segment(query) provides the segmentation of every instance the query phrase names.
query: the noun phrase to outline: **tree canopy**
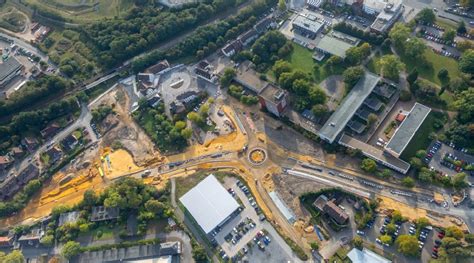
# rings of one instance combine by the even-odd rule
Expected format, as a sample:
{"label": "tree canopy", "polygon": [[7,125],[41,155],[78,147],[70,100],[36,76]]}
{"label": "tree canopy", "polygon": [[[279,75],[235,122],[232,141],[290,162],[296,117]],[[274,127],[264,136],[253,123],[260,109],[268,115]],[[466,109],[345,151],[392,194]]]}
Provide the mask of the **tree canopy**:
{"label": "tree canopy", "polygon": [[416,237],[417,236],[407,235],[401,235],[397,238],[396,243],[398,246],[398,251],[403,254],[407,256],[415,257],[419,255],[419,248],[418,241]]}

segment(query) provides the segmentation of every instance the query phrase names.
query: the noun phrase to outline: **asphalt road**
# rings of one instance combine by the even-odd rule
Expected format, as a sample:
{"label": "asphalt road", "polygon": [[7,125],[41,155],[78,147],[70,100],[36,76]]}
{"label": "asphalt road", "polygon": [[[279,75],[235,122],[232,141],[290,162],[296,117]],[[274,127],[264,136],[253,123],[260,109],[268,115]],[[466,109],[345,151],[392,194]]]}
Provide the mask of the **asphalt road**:
{"label": "asphalt road", "polygon": [[[446,17],[453,20],[458,21],[465,20],[466,26],[470,27],[469,22],[470,21],[474,20],[474,19],[470,19],[465,17],[458,16],[450,13],[445,12],[444,10],[447,6],[446,2],[442,0],[403,0],[403,4],[407,7],[409,8],[413,8],[417,9],[416,12],[424,8],[428,8],[431,9],[435,8],[438,10],[437,15],[440,16]],[[455,3],[452,3],[448,5],[451,5]]]}

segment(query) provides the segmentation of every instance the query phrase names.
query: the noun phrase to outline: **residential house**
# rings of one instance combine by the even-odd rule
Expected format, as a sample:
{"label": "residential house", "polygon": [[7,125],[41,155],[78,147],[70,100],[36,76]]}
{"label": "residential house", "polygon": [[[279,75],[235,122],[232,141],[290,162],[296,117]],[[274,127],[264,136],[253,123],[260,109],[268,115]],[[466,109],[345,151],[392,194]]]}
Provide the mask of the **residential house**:
{"label": "residential house", "polygon": [[31,164],[21,173],[17,176],[11,176],[6,178],[5,181],[0,184],[0,200],[2,200],[10,198],[32,179],[39,176],[39,171],[37,167]]}
{"label": "residential house", "polygon": [[349,217],[347,213],[338,206],[335,202],[335,200],[330,200],[324,195],[320,195],[315,201],[312,205],[316,208],[321,212],[327,215],[338,224],[341,225],[345,224],[348,221]]}
{"label": "residential house", "polygon": [[238,38],[242,43],[245,46],[249,45],[251,42],[257,39],[259,35],[257,31],[254,29],[252,29],[248,31],[239,36]]}
{"label": "residential house", "polygon": [[42,137],[45,138],[50,138],[52,137],[59,132],[60,128],[60,126],[56,123],[54,123],[47,126],[47,127],[40,132]]}
{"label": "residential house", "polygon": [[0,156],[0,170],[1,170],[8,168],[12,163],[13,165],[14,160],[11,157],[7,156]]}
{"label": "residential house", "polygon": [[62,140],[61,144],[64,150],[69,151],[70,151],[76,147],[76,146],[79,142],[79,141],[74,134],[69,134],[67,137]]}
{"label": "residential house", "polygon": [[44,235],[45,234],[43,230],[39,228],[36,228],[30,231],[30,233],[26,234],[25,234],[19,237],[18,242],[21,246],[31,246],[38,247],[40,243],[39,242],[40,240]]}
{"label": "residential house", "polygon": [[52,147],[45,152],[49,157],[49,164],[52,165],[56,163],[62,156],[63,153],[58,147],[54,146],[56,147]]}
{"label": "residential house", "polygon": [[267,17],[257,22],[257,23],[254,27],[255,30],[260,34],[261,34],[267,31],[267,30],[276,28],[276,24],[273,18],[274,17]]}
{"label": "residential house", "polygon": [[145,73],[158,74],[162,73],[164,71],[169,68],[170,68],[170,65],[167,60],[163,60],[145,70]]}
{"label": "residential house", "polygon": [[37,139],[33,137],[24,137],[26,138],[22,139],[21,143],[30,153],[32,152],[38,147],[39,143]]}
{"label": "residential house", "polygon": [[243,49],[243,45],[241,41],[238,39],[236,40],[234,40],[229,43],[223,48],[221,50],[224,55],[228,57],[230,57],[239,52]]}
{"label": "residential house", "polygon": [[13,246],[13,240],[14,242],[13,237],[15,236],[11,235],[7,235],[9,236],[4,236],[0,237],[0,248],[5,248]]}
{"label": "residential house", "polygon": [[20,147],[13,147],[10,152],[11,152],[11,155],[15,158],[19,158],[23,156],[24,154],[24,152],[22,148]]}

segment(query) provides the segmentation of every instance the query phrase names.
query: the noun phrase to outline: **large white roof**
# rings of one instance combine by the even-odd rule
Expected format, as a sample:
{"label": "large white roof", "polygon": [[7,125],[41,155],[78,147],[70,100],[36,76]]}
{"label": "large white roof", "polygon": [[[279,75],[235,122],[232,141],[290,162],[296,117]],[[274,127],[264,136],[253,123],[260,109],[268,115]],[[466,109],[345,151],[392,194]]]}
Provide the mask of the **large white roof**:
{"label": "large white roof", "polygon": [[212,174],[211,174],[180,198],[181,202],[204,231],[206,234],[210,232],[232,214],[234,211],[238,209],[239,205],[235,200]]}

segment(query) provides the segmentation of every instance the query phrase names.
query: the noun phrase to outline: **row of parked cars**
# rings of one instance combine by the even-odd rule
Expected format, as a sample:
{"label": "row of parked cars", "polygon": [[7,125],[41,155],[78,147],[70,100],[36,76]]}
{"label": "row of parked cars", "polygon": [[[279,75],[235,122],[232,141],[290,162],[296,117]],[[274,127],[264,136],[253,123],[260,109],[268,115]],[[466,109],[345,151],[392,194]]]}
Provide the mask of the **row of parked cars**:
{"label": "row of parked cars", "polygon": [[436,141],[432,147],[428,149],[427,154],[424,159],[426,163],[429,163],[431,160],[434,154],[440,149],[442,144],[441,143],[440,141]]}
{"label": "row of parked cars", "polygon": [[256,225],[254,221],[248,217],[244,220],[245,221],[240,222],[237,226],[233,228],[233,230],[224,237],[226,241],[235,245],[240,241],[243,236],[256,227]]}
{"label": "row of parked cars", "polygon": [[439,248],[442,244],[442,239],[444,238],[445,234],[445,232],[444,231],[440,231],[437,237],[440,239],[435,239],[434,241],[434,245],[433,249],[432,254],[431,253],[432,258],[437,259],[438,257],[438,252]]}
{"label": "row of parked cars", "polygon": [[[237,180],[236,184],[244,193],[247,197],[251,206],[253,207],[256,212],[259,216],[261,221],[265,220],[266,219],[262,212],[260,208],[257,204],[255,200],[247,186],[246,186],[239,180]],[[230,193],[232,194],[231,191]]]}

